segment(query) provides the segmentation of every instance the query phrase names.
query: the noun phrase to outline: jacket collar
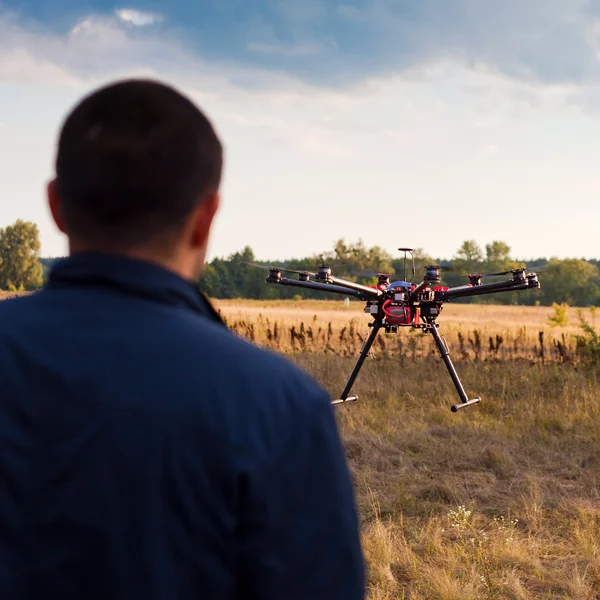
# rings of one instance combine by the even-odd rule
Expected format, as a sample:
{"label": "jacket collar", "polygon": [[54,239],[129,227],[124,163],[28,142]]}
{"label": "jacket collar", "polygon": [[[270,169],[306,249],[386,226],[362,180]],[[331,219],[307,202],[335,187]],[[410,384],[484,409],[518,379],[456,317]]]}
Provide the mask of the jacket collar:
{"label": "jacket collar", "polygon": [[190,282],[158,264],[126,257],[93,252],[75,254],[58,260],[51,268],[46,285],[47,289],[69,288],[84,286],[111,288],[127,294],[143,297],[167,304],[185,306],[206,317],[225,326],[224,321],[205,295]]}

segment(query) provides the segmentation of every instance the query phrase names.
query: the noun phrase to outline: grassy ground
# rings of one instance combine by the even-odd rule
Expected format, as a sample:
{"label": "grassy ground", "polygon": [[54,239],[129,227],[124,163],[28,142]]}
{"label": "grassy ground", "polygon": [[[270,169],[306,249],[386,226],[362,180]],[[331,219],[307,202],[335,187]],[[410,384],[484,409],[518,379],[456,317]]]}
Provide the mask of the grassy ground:
{"label": "grassy ground", "polygon": [[3,300],[17,297],[28,294],[25,292],[11,292],[3,290],[0,290],[0,300]]}
{"label": "grassy ground", "polygon": [[[466,355],[456,352],[455,363],[469,395],[481,395],[482,403],[455,414],[448,409],[457,399],[446,369],[436,355],[380,351],[367,361],[355,385],[360,401],[336,408],[353,476],[362,523],[363,545],[369,568],[369,599],[453,600],[512,599],[600,599],[600,377],[597,371],[577,364],[525,356],[528,352],[501,357],[486,350],[478,355],[467,345]],[[356,359],[338,351],[307,351],[260,337],[277,319],[286,332],[303,321],[307,330],[310,312],[339,331],[348,313],[341,302],[337,306],[267,307],[259,303],[219,303],[229,322],[248,322],[248,327],[237,327],[243,336],[253,324],[255,338],[284,352],[323,383],[337,397]],[[471,333],[477,329],[493,336],[499,331],[515,340],[524,326],[533,342],[540,329],[550,336],[557,334],[545,324],[551,310],[504,307],[455,306],[446,308],[442,318],[449,327],[461,323]],[[562,329],[568,344],[571,330]],[[361,321],[370,318],[357,312]],[[334,312],[343,315],[336,322]]]}
{"label": "grassy ground", "polygon": [[[554,328],[549,320],[555,311],[549,307],[498,306],[447,304],[438,320],[441,332],[446,338],[453,353],[464,358],[484,358],[488,357],[508,359],[521,358],[531,360],[570,360],[575,352],[573,335],[579,332],[579,309],[567,309],[566,324]],[[285,353],[300,351],[327,352],[345,356],[356,356],[364,339],[369,333],[368,323],[373,319],[363,312],[364,303],[352,302],[347,308],[342,301],[256,301],[222,300],[214,302],[232,329],[259,344],[265,345]],[[412,329],[403,329],[397,334],[380,334],[373,351],[385,355],[427,356],[433,349],[432,339]],[[588,321],[594,323],[597,317],[588,310],[582,312]]]}
{"label": "grassy ground", "polygon": [[[448,305],[439,319],[467,393],[481,396],[482,403],[454,414],[448,409],[458,398],[430,338],[406,331],[383,337],[361,371],[354,388],[360,401],[335,407],[353,477],[362,524],[363,546],[368,566],[368,600],[538,600],[600,600],[600,371],[575,361],[573,334],[578,333],[576,310],[568,311],[569,324],[556,328],[549,327],[550,308]],[[217,305],[235,332],[289,356],[338,397],[354,364],[369,318],[355,302],[346,308],[342,302],[287,302],[217,301]]]}
{"label": "grassy ground", "polygon": [[[255,320],[260,315],[286,323],[291,323],[310,320],[316,315],[322,320],[340,324],[354,317],[366,322],[370,319],[363,311],[364,303],[356,301],[350,302],[349,306],[345,306],[343,300],[319,301],[270,301],[248,300],[216,300],[215,304],[230,318],[240,320],[246,319]],[[441,319],[447,325],[494,330],[503,329],[515,331],[524,326],[534,329],[549,327],[548,319],[554,312],[551,307],[483,305],[471,305],[446,303],[444,307]],[[571,324],[563,330],[570,331],[577,326],[577,309],[570,308],[566,311]]]}
{"label": "grassy ground", "polygon": [[[413,598],[466,599],[485,598],[600,598],[600,505],[598,494],[600,460],[598,380],[590,375],[562,365],[526,365],[521,363],[457,361],[466,390],[482,396],[482,403],[455,414],[447,407],[457,399],[446,371],[436,359],[381,359],[368,362],[355,388],[361,398],[358,403],[337,407],[342,432],[354,477],[363,526],[364,546],[370,569],[370,599]],[[349,359],[298,355],[295,360],[328,386],[333,395],[338,394],[353,363]]]}

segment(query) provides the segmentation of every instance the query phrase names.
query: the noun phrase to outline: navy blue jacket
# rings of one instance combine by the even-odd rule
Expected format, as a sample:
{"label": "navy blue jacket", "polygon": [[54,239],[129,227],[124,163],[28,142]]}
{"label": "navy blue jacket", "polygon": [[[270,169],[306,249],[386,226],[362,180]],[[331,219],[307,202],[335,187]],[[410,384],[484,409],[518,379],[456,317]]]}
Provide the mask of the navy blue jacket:
{"label": "navy blue jacket", "polygon": [[207,301],[190,283],[152,263],[91,253],[71,256],[55,265],[45,289],[29,296],[0,302],[0,600],[231,600],[358,600],[364,598],[364,571],[353,492],[330,400],[323,389],[292,364],[233,335]]}

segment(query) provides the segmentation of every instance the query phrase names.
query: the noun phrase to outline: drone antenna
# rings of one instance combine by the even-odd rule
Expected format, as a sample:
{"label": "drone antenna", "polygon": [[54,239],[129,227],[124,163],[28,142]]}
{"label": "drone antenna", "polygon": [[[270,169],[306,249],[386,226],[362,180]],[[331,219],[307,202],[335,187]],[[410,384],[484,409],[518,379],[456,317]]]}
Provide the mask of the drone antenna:
{"label": "drone antenna", "polygon": [[406,254],[409,252],[411,253],[412,263],[412,276],[410,281],[412,282],[413,279],[416,271],[415,270],[414,257],[413,253],[413,249],[407,248],[400,248],[397,250],[404,252],[404,270],[403,279],[404,281],[408,281],[406,275],[407,277],[406,264],[407,258]]}

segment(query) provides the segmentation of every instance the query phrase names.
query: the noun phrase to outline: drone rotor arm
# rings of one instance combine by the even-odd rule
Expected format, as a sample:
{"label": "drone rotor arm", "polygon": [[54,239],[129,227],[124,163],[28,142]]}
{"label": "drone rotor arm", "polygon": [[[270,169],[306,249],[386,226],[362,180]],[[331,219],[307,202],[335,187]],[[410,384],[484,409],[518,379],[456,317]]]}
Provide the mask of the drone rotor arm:
{"label": "drone rotor arm", "polygon": [[367,295],[374,298],[381,296],[382,294],[381,290],[371,287],[366,286],[353,282],[348,281],[340,278],[330,276],[328,280],[333,284],[342,287],[353,290],[362,292]]}
{"label": "drone rotor arm", "polygon": [[271,265],[265,265],[253,263],[246,261],[240,260],[239,262],[246,265],[265,270],[275,270],[303,275],[313,276],[317,276],[317,274],[312,272],[303,270],[299,270],[283,267]]}
{"label": "drone rotor arm", "polygon": [[411,300],[416,299],[423,289],[427,286],[428,282],[426,281],[422,281],[421,283],[416,286],[414,290],[410,291],[410,298]]}
{"label": "drone rotor arm", "polygon": [[304,281],[282,277],[277,279],[267,278],[266,282],[287,286],[292,286],[339,294],[356,297],[361,300],[365,300],[372,297],[370,294],[367,298],[365,292],[348,288],[333,284],[324,283],[313,281]]}
{"label": "drone rotor arm", "polygon": [[450,300],[454,298],[469,297],[493,293],[515,291],[530,289],[532,287],[536,288],[540,286],[536,279],[532,282],[527,279],[524,281],[515,281],[514,279],[505,281],[487,284],[472,286],[463,286],[451,288],[438,294],[442,301]]}

